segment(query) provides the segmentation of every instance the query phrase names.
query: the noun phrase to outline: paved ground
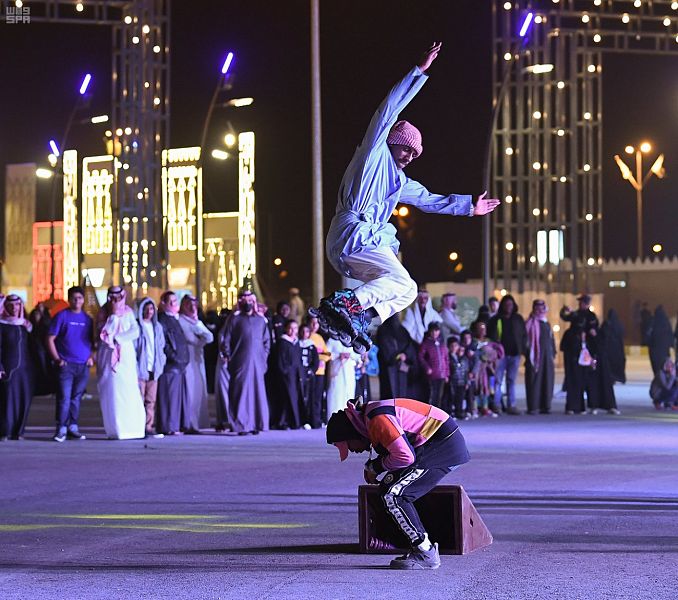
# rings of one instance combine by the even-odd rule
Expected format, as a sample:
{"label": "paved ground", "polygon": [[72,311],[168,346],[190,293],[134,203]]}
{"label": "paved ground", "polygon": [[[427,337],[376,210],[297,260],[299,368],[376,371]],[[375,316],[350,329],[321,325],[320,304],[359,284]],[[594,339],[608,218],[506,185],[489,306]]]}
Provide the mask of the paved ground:
{"label": "paved ground", "polygon": [[[322,431],[273,432],[255,437],[208,435],[145,441],[110,442],[96,426],[83,427],[90,440],[57,444],[49,441],[52,404],[37,401],[26,441],[0,443],[0,598],[257,598],[338,598],[582,599],[677,599],[676,557],[678,549],[678,413],[658,413],[650,409],[646,371],[634,370],[631,383],[617,389],[623,416],[564,416],[562,398],[554,401],[557,415],[487,418],[461,424],[474,460],[449,477],[447,482],[463,484],[495,538],[494,545],[466,556],[443,556],[443,566],[436,572],[403,573],[384,569],[390,557],[357,554],[356,486],[361,482],[361,456],[339,464],[336,451],[324,444]],[[84,425],[98,423],[95,401],[86,404]]]}

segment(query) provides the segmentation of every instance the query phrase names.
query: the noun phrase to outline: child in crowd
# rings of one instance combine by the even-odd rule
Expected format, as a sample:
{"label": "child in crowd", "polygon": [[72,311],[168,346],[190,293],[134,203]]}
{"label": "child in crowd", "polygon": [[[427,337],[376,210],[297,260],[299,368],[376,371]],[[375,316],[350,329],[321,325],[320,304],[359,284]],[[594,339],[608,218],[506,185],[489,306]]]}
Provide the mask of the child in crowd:
{"label": "child in crowd", "polygon": [[475,378],[477,383],[476,390],[478,398],[478,409],[481,416],[496,418],[499,413],[498,408],[489,402],[493,392],[490,379],[496,372],[497,364],[504,354],[503,347],[498,343],[490,341],[486,336],[486,324],[481,321],[475,321],[472,325],[474,351],[477,357],[475,365]]}
{"label": "child in crowd", "polygon": [[356,364],[355,371],[356,384],[355,393],[356,397],[361,396],[365,402],[368,402],[369,392],[369,378],[367,372],[367,366],[369,363],[369,358],[367,352],[360,354],[360,361]]}
{"label": "child in crowd", "polygon": [[298,336],[298,322],[288,319],[283,333],[278,341],[277,346],[276,362],[280,395],[279,400],[280,404],[277,408],[277,422],[272,423],[279,429],[299,429],[301,425],[300,418],[300,412],[302,395],[301,386],[303,367]]}
{"label": "child in crowd", "polygon": [[450,409],[454,411],[455,418],[465,420],[478,417],[471,385],[473,375],[471,371],[471,361],[466,355],[466,350],[461,344],[459,338],[453,336],[448,339],[449,361],[450,372],[449,387]]}
{"label": "child in crowd", "polygon": [[440,337],[441,333],[441,328],[439,322],[431,322],[428,327],[427,332],[418,351],[418,358],[423,371],[427,378],[429,386],[429,404],[441,408],[442,406],[442,398],[445,386],[449,379],[449,361],[448,354]]}
{"label": "child in crowd", "polygon": [[311,327],[307,324],[302,324],[299,328],[299,346],[301,350],[302,369],[301,376],[301,386],[303,411],[301,411],[302,419],[304,422],[304,429],[319,428],[321,424],[321,404],[317,402],[318,398],[314,391],[315,375],[320,362],[318,352],[314,343],[311,339]]}

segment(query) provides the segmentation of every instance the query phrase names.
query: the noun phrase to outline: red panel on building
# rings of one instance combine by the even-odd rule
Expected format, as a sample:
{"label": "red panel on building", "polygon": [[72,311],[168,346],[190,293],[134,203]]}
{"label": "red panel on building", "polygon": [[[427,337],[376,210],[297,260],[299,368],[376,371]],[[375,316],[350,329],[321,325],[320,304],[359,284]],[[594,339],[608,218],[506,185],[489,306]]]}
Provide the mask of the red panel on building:
{"label": "red panel on building", "polygon": [[[53,223],[47,222],[34,222],[33,227],[33,259],[32,264],[33,280],[33,302],[37,303],[51,298],[51,285],[52,251],[50,243],[50,229]],[[53,222],[54,230],[54,246],[53,251],[55,267],[54,278],[54,299],[64,299],[63,278],[63,258],[62,249],[63,221]]]}

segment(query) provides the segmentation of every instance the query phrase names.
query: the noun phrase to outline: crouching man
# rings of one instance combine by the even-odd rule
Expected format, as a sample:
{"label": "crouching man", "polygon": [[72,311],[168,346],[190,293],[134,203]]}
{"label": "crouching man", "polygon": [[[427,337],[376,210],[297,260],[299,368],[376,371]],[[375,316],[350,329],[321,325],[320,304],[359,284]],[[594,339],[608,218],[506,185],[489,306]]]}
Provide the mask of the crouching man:
{"label": "crouching man", "polygon": [[[365,465],[364,476],[367,483],[379,483],[385,509],[389,513],[412,547],[412,551],[391,561],[390,566],[394,569],[437,569],[440,565],[438,545],[431,543],[413,503],[434,488],[444,476],[470,459],[464,439],[455,420],[439,408],[411,399],[399,398],[372,402],[366,404],[347,402],[347,408],[334,413],[329,420],[326,431],[328,443],[338,447],[341,461],[346,459],[349,453],[370,450],[370,458]],[[379,455],[371,459],[372,448]]]}

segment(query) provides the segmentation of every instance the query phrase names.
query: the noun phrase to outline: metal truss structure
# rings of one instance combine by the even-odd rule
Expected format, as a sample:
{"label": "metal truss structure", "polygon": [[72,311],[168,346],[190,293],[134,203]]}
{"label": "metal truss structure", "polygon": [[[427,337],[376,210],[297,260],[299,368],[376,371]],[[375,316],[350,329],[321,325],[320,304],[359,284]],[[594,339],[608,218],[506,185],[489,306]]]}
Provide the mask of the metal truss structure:
{"label": "metal truss structure", "polygon": [[[112,70],[111,131],[113,154],[112,210],[113,232],[111,273],[114,282],[128,284],[135,288],[143,282],[150,286],[161,287],[167,259],[164,245],[161,191],[161,153],[169,144],[169,66],[170,0],[88,0],[81,2],[70,0],[45,0],[30,3],[31,22],[61,23],[106,26],[112,30]],[[152,240],[156,242],[144,255],[142,240]],[[81,222],[84,231],[91,223]]]}
{"label": "metal truss structure", "polygon": [[[517,291],[567,292],[588,289],[590,274],[602,266],[602,123],[602,82],[603,54],[613,52],[678,56],[678,2],[666,0],[495,0],[492,9],[493,47],[493,101],[501,100],[497,123],[493,133],[492,192],[504,200],[504,206],[492,217],[493,269],[496,287],[508,289],[517,286]],[[534,12],[534,24],[524,44],[519,41],[518,28],[528,12]]]}

